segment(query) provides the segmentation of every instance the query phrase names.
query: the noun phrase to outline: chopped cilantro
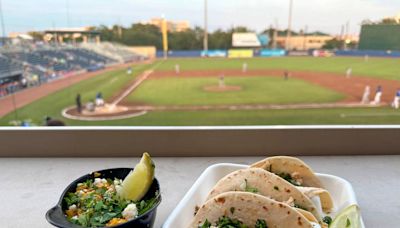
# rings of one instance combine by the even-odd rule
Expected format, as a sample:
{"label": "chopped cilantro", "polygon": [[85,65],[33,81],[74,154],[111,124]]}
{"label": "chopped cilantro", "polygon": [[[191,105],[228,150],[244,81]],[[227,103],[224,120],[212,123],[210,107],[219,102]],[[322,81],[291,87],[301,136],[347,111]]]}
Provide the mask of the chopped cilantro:
{"label": "chopped cilantro", "polygon": [[201,228],[207,228],[211,227],[211,223],[206,219],[206,221],[200,226],[198,227]]}
{"label": "chopped cilantro", "polygon": [[249,186],[247,182],[247,179],[245,179],[245,191],[248,192],[254,193],[258,193],[258,189],[253,187]]}
{"label": "chopped cilantro", "polygon": [[235,211],[235,208],[233,207],[232,208],[231,206],[230,211],[232,215]]}
{"label": "chopped cilantro", "polygon": [[322,220],[323,222],[329,225],[332,223],[332,218],[329,216],[325,216]]}
{"label": "chopped cilantro", "polygon": [[293,185],[297,186],[301,186],[297,181],[293,179],[291,175],[287,173],[279,173],[278,176],[279,176],[287,181]]}
{"label": "chopped cilantro", "polygon": [[258,219],[255,225],[255,228],[268,228],[267,224],[265,220],[262,220]]}
{"label": "chopped cilantro", "polygon": [[[94,184],[93,179],[89,179],[84,182],[77,185],[76,191],[67,193],[64,200],[67,209],[65,212],[69,221],[83,227],[104,227],[112,218],[123,218],[122,213],[129,203],[135,203],[138,210],[138,216],[143,214],[150,210],[158,200],[159,196],[159,192],[157,192],[155,197],[137,202],[121,199],[116,193],[112,179],[107,179],[101,183]],[[71,205],[76,205],[76,209],[68,210]]]}
{"label": "chopped cilantro", "polygon": [[346,222],[346,227],[350,227],[351,223],[349,219],[347,217]]}
{"label": "chopped cilantro", "polygon": [[[251,228],[245,225],[241,221],[237,219],[233,219],[225,216],[221,217],[220,217],[216,223],[213,225],[219,228]],[[254,227],[255,228],[268,228],[267,224],[265,220],[258,219]],[[208,228],[212,226],[212,225],[206,218],[206,220],[203,224],[198,227],[200,228]]]}

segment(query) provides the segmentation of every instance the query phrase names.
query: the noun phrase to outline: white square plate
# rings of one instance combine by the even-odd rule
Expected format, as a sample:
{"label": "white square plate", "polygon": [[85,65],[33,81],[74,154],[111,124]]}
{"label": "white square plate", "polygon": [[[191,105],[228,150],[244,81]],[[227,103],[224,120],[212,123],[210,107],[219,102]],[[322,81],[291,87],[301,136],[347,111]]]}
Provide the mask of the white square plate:
{"label": "white square plate", "polygon": [[[246,165],[227,163],[221,163],[219,164],[211,165],[204,171],[186,194],[164,223],[163,228],[186,228],[190,223],[194,215],[195,207],[203,204],[209,192],[219,180],[228,174],[239,169],[248,168],[248,166]],[[342,178],[327,174],[316,174],[325,187],[330,193],[333,199],[335,207],[330,215],[334,217],[336,212],[352,204],[357,204],[355,193],[350,183]],[[365,228],[363,221],[361,220],[362,228]]]}

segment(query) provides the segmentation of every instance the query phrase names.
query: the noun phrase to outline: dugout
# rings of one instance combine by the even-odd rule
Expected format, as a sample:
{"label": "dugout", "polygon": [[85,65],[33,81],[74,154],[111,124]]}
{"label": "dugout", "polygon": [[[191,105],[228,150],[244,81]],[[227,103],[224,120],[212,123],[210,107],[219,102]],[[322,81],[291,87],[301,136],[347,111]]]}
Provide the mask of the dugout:
{"label": "dugout", "polygon": [[400,26],[398,23],[393,25],[363,25],[361,29],[359,48],[361,50],[400,50]]}

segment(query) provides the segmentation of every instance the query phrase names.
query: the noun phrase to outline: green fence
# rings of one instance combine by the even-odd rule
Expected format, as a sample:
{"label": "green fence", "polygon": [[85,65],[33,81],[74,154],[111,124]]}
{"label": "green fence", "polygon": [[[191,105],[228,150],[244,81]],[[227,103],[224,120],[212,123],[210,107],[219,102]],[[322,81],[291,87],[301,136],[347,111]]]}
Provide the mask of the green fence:
{"label": "green fence", "polygon": [[363,25],[361,29],[359,48],[361,50],[400,50],[400,25]]}

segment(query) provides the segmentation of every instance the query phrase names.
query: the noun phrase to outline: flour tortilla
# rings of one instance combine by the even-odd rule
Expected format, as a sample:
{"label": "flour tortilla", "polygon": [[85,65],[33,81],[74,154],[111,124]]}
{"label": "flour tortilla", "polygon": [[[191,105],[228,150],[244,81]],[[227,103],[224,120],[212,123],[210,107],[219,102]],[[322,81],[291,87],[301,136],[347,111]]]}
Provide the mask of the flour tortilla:
{"label": "flour tortilla", "polygon": [[294,173],[300,177],[302,181],[301,185],[305,187],[312,187],[323,188],[322,184],[311,168],[301,160],[297,158],[286,156],[277,156],[273,157],[269,157],[261,161],[255,163],[250,166],[256,168],[261,168],[273,173],[277,174],[284,173],[290,174],[292,177]]}
{"label": "flour tortilla", "polygon": [[259,168],[250,168],[246,169],[238,170],[229,174],[220,180],[209,193],[207,200],[208,200],[222,193],[232,191],[245,191],[246,185],[258,191],[256,193],[280,202],[287,202],[292,200],[293,203],[310,212],[314,215],[317,220],[322,220],[317,209],[309,197],[304,194],[294,186],[280,177],[272,173]]}
{"label": "flour tortilla", "polygon": [[325,213],[330,213],[334,205],[333,202],[332,198],[330,194],[327,190],[321,188],[309,187],[297,187],[297,189],[301,191],[303,193],[309,198],[311,199],[314,197],[319,197],[320,202],[322,209]]}
{"label": "flour tortilla", "polygon": [[265,220],[269,228],[291,228],[295,227],[304,228],[313,228],[312,223],[307,220],[304,216],[293,208],[285,204],[257,194],[246,192],[227,192],[216,196],[205,203],[199,210],[192,221],[189,227],[192,228],[197,228],[203,224],[207,219],[211,224],[215,224],[218,221],[220,217],[225,216],[233,219],[237,219],[250,227],[254,227],[258,219]]}

